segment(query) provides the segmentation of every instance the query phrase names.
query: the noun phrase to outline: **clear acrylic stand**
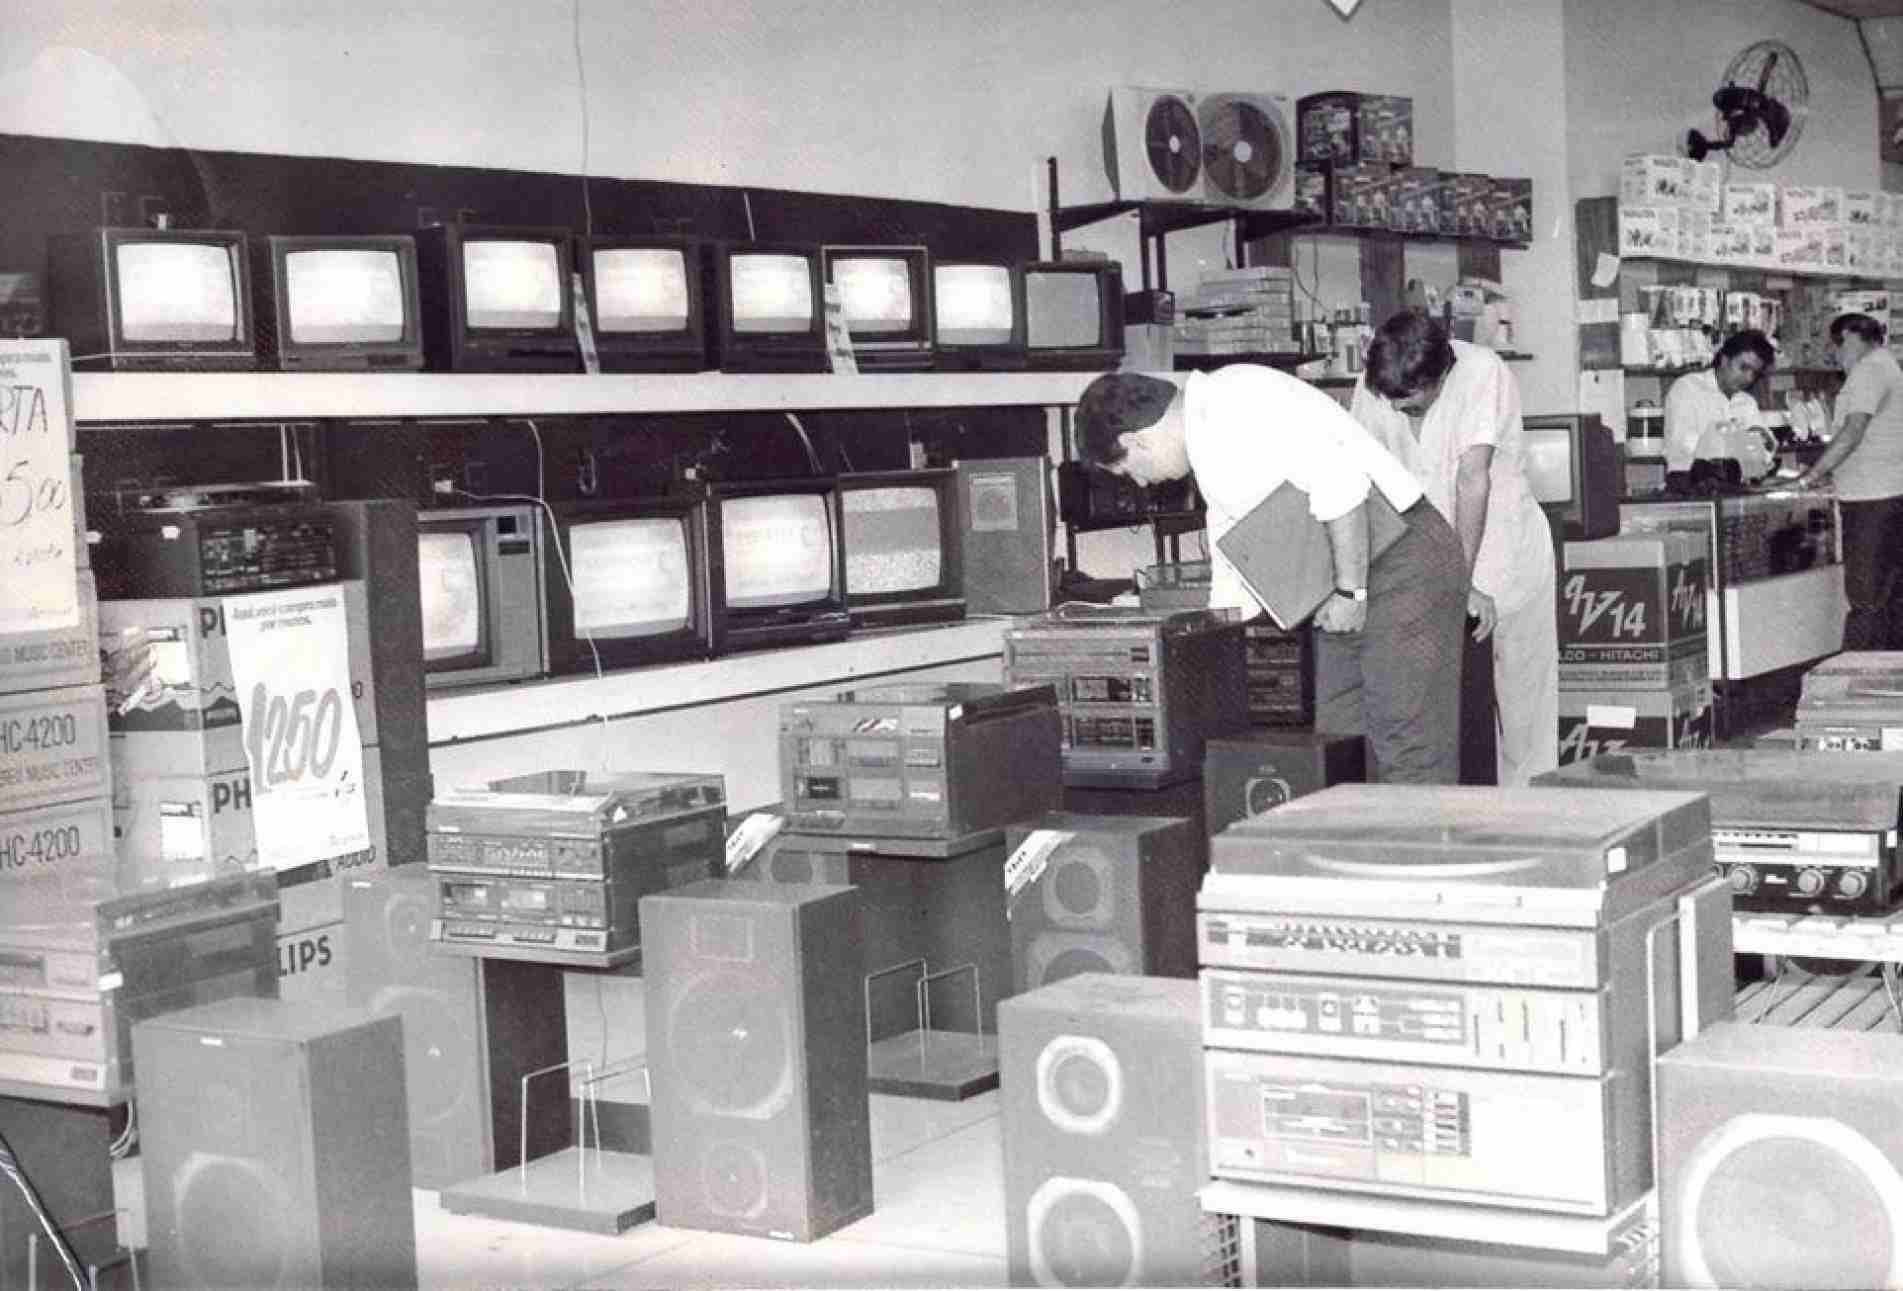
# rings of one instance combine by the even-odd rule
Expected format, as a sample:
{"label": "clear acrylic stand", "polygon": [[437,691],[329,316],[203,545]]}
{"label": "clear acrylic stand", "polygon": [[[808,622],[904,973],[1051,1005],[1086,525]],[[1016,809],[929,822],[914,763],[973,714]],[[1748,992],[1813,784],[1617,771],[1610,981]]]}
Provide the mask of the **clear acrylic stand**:
{"label": "clear acrylic stand", "polygon": [[[867,1020],[868,1088],[872,1092],[957,1102],[998,1085],[997,1037],[974,1030],[939,1030],[932,1025],[932,985],[964,974],[970,975],[973,1026],[983,1017],[980,980],[976,963],[967,963],[934,973],[923,958],[905,961],[867,975],[864,982]],[[875,1040],[873,989],[877,979],[915,969],[913,1027]]]}

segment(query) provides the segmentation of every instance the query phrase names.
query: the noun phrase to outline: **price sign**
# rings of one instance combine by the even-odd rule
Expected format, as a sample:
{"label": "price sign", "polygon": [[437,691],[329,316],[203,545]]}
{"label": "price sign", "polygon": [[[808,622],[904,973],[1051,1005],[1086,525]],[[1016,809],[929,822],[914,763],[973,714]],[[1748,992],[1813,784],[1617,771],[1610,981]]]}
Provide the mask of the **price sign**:
{"label": "price sign", "polygon": [[73,485],[69,355],[63,339],[0,341],[0,583],[7,591],[0,599],[0,633],[40,631],[72,627],[79,622]]}
{"label": "price sign", "polygon": [[224,609],[230,655],[251,779],[255,829],[261,863],[280,871],[369,848],[361,739],[351,698],[344,597],[340,586],[323,586],[225,598]]}

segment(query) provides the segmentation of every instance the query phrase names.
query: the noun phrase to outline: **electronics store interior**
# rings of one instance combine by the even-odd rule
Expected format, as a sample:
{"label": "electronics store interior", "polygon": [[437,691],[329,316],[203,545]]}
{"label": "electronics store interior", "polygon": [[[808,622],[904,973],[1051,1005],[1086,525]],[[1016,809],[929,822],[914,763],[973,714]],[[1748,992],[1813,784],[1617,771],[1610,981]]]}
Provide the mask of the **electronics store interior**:
{"label": "electronics store interior", "polygon": [[0,1289],[1242,1286],[1903,1287],[1903,627],[1887,618],[1903,544],[1903,379],[1888,340],[1903,276],[1903,0],[1238,0],[749,5],[70,0],[11,12],[0,67],[0,1269]]}

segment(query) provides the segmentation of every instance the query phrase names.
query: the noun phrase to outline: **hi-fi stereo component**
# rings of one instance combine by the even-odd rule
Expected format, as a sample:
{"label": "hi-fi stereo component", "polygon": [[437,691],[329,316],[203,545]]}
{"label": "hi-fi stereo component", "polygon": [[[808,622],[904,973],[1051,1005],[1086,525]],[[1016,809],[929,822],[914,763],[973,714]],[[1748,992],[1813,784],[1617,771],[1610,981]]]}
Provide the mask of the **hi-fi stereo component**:
{"label": "hi-fi stereo component", "polygon": [[1796,728],[1800,747],[1836,751],[1903,751],[1903,655],[1887,651],[1843,652],[1812,667],[1804,676],[1796,714]]}
{"label": "hi-fi stereo component", "polygon": [[94,516],[100,538],[91,551],[101,598],[148,598],[226,595],[327,582],[337,578],[336,523],[329,509],[320,503],[286,503],[250,506],[213,506],[187,511],[135,511]]}

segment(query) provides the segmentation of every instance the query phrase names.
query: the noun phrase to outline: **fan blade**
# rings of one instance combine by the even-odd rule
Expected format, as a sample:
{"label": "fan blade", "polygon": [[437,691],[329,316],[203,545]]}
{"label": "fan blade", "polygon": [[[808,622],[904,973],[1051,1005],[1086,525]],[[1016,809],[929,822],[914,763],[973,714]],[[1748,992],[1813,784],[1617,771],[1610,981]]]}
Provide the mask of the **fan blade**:
{"label": "fan blade", "polygon": [[1776,99],[1766,98],[1762,110],[1762,117],[1768,142],[1773,149],[1781,143],[1791,124],[1791,114],[1786,105]]}
{"label": "fan blade", "polygon": [[1759,75],[1757,89],[1760,94],[1766,93],[1774,70],[1779,60],[1779,52],[1775,49],[1770,49]]}

